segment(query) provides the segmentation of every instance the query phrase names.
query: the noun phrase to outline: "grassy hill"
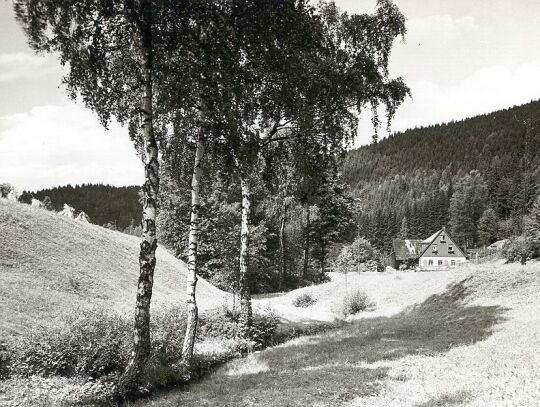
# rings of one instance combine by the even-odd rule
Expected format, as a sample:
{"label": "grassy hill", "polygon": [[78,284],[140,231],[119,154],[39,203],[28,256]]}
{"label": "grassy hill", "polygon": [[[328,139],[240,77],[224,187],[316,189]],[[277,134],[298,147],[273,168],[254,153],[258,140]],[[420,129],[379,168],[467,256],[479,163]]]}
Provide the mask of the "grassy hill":
{"label": "grassy hill", "polygon": [[[42,209],[0,199],[0,336],[17,334],[32,326],[35,321],[42,320],[54,322],[55,317],[79,307],[105,307],[120,312],[133,312],[139,268],[138,264],[139,242],[138,238],[93,225],[79,222]],[[185,298],[186,265],[162,248],[158,248],[153,297],[153,308],[167,307],[183,303]],[[198,301],[202,309],[219,305],[228,295],[200,278],[198,285]]]}

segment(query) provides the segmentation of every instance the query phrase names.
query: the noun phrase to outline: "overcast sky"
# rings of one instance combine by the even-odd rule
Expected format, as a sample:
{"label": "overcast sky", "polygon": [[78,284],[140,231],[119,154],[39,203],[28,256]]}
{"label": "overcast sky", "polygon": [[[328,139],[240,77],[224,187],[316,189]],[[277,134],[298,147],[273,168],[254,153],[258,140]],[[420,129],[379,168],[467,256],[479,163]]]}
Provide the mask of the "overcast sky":
{"label": "overcast sky", "polygon": [[[392,128],[396,130],[463,118],[527,102],[540,97],[540,0],[428,0],[394,0],[407,18],[408,33],[404,42],[397,43],[391,58],[391,75],[404,77],[413,95],[399,110]],[[102,182],[117,185],[141,184],[142,168],[125,130],[114,124],[108,132],[103,130],[93,114],[82,106],[71,102],[60,87],[61,69],[53,58],[35,56],[27,46],[22,32],[14,21],[11,0],[0,0],[0,182],[10,182],[21,190],[68,184]],[[372,11],[376,0],[337,0],[338,5],[351,13]],[[372,134],[368,117],[364,117],[359,129],[357,145],[369,143]]]}

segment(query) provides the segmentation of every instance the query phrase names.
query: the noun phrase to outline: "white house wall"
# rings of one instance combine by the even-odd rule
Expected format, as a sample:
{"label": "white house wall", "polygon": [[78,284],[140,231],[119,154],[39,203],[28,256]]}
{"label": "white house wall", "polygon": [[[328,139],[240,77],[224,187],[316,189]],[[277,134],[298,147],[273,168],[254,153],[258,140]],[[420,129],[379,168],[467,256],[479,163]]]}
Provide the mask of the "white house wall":
{"label": "white house wall", "polygon": [[[430,269],[447,268],[456,267],[463,263],[467,261],[465,257],[429,257],[425,256],[420,258],[419,265],[421,269]],[[438,265],[438,261],[442,261],[442,265]],[[455,266],[452,265],[451,261],[455,261]],[[432,260],[433,264],[429,265],[429,261]]]}

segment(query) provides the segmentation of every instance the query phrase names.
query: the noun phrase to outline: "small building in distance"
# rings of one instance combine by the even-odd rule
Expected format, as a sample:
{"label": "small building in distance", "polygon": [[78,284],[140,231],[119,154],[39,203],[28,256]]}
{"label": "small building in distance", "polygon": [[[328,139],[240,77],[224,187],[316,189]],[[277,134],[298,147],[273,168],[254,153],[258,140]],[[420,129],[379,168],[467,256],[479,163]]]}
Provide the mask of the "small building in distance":
{"label": "small building in distance", "polygon": [[392,243],[393,250],[390,256],[389,265],[397,269],[402,268],[414,268],[418,263],[418,259],[422,250],[422,240],[416,239],[394,239]]}
{"label": "small building in distance", "polygon": [[402,239],[394,239],[393,244],[393,252],[390,257],[390,265],[395,268],[400,268],[403,264],[409,268],[417,267],[422,271],[450,269],[467,261],[464,253],[452,239],[448,234],[445,227],[443,228],[424,240]]}

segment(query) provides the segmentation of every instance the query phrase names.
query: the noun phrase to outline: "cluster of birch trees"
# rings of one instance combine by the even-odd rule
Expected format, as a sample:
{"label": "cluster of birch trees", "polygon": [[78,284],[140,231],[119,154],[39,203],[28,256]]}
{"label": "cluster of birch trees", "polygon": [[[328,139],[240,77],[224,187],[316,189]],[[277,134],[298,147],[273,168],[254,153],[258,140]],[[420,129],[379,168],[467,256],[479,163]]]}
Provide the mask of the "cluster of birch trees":
{"label": "cluster of birch trees", "polygon": [[[182,136],[186,146],[195,149],[192,171],[187,294],[187,326],[182,357],[185,364],[190,365],[197,324],[196,281],[202,163],[208,161],[235,177],[241,189],[241,229],[239,247],[238,281],[241,304],[240,328],[243,335],[249,335],[251,322],[251,300],[246,278],[248,269],[253,186],[261,179],[255,163],[270,155],[278,142],[292,149],[290,164],[297,168],[290,172],[302,175],[302,162],[315,163],[310,172],[317,171],[317,160],[335,156],[350,143],[356,132],[359,114],[364,109],[384,105],[389,120],[409,91],[402,80],[389,78],[388,59],[394,40],[405,34],[405,19],[391,0],[378,0],[373,14],[349,15],[340,11],[332,2],[313,5],[307,0],[91,0],[76,2],[65,0],[14,0],[16,16],[26,33],[30,45],[35,51],[55,54],[65,69],[64,84],[70,96],[94,111],[105,127],[114,119],[126,125],[144,166],[142,237],[139,256],[140,272],[137,289],[132,356],[119,384],[120,391],[128,391],[136,384],[150,353],[150,308],[157,246],[156,223],[160,185],[160,157],[169,153],[172,138]],[[380,121],[375,113],[375,129]]]}

